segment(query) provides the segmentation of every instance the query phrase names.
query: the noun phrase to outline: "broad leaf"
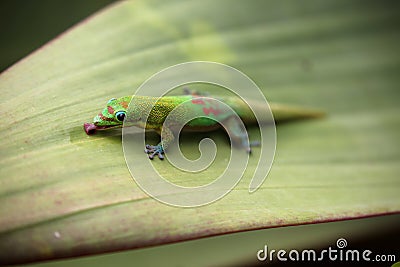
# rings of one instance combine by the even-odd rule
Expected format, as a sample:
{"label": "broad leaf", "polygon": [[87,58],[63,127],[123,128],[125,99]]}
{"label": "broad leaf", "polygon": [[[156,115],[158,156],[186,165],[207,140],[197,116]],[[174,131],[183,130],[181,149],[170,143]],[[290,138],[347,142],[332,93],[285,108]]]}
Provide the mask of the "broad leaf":
{"label": "broad leaf", "polygon": [[[162,1],[127,1],[116,4],[85,21],[0,75],[0,109],[2,121],[0,135],[0,261],[7,263],[25,262],[142,247],[232,232],[263,228],[338,220],[400,212],[399,177],[399,100],[398,11],[391,3],[373,3],[340,1],[300,3],[296,2]],[[248,173],[230,194],[213,204],[191,209],[171,207],[160,203],[143,193],[133,180],[126,166],[122,149],[120,132],[116,131],[87,137],[82,126],[101,110],[108,99],[131,94],[148,77],[166,67],[191,60],[208,60],[228,64],[248,74],[258,85],[270,101],[320,108],[328,114],[327,118],[277,125],[278,142],[275,161],[268,179],[256,193],[249,194],[247,189],[252,175]],[[172,174],[171,180],[188,186],[198,185],[199,181]],[[188,136],[182,140],[182,150],[197,151],[197,144]],[[229,150],[222,132],[211,134],[220,144],[222,153]],[[154,162],[161,171],[165,162]],[[220,160],[215,168],[225,167]],[[205,184],[211,177],[203,174]]]}

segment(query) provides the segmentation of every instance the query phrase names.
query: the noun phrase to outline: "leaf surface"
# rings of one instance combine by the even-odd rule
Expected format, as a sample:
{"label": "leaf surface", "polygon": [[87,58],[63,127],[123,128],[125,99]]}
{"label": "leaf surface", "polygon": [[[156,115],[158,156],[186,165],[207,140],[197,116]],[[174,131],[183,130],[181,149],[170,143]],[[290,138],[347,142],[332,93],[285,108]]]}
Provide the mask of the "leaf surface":
{"label": "leaf surface", "polygon": [[[397,48],[400,38],[397,27],[398,17],[394,4],[338,1],[326,2],[277,2],[255,1],[232,4],[227,1],[154,1],[123,2],[114,5],[86,20],[0,75],[0,111],[3,121],[0,125],[0,261],[8,263],[27,262],[142,247],[233,232],[263,228],[338,220],[400,212],[399,150],[399,60]],[[133,180],[126,166],[122,149],[120,131],[88,136],[84,133],[82,125],[99,112],[110,98],[132,94],[141,83],[153,74],[171,65],[192,60],[207,60],[228,64],[244,72],[254,80],[270,101],[320,108],[327,112],[327,118],[277,125],[278,142],[274,165],[265,183],[255,194],[249,194],[247,189],[251,176],[248,172],[231,193],[216,203],[195,209],[176,208],[159,203],[143,193]],[[199,185],[197,180],[172,173],[170,180],[187,185]],[[196,156],[198,146],[183,136],[182,149]],[[224,134],[216,132],[213,137],[222,142],[221,152],[228,151]],[[220,161],[215,164],[218,171],[226,166]],[[161,171],[165,162],[154,162]],[[207,174],[202,174],[200,181],[212,178]]]}

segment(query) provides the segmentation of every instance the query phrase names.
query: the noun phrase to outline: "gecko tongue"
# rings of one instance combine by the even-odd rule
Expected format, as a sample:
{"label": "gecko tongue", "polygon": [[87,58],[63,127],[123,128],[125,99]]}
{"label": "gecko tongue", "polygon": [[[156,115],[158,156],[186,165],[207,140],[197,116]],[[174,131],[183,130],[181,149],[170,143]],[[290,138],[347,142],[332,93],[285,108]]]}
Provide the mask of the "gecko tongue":
{"label": "gecko tongue", "polygon": [[95,124],[91,123],[84,123],[84,129],[86,133],[86,134],[91,135],[95,134],[97,130],[104,130],[106,129],[118,127],[119,126],[96,126]]}
{"label": "gecko tongue", "polygon": [[85,132],[89,135],[92,135],[96,133],[96,130],[101,130],[109,128],[106,126],[96,126],[95,124],[91,123],[84,123],[84,128]]}
{"label": "gecko tongue", "polygon": [[86,134],[91,135],[96,133],[96,131],[98,128],[97,126],[91,123],[84,123],[84,129],[86,133]]}

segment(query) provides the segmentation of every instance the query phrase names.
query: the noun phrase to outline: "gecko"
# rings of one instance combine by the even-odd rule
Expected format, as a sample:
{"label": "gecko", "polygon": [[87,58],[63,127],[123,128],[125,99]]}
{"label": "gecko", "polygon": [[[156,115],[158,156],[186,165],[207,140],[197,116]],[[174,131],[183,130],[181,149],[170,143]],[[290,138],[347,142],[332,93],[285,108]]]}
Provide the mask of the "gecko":
{"label": "gecko", "polygon": [[[185,95],[156,97],[144,96],[126,96],[118,98],[113,98],[108,101],[105,108],[94,118],[92,123],[84,123],[84,129],[87,135],[94,135],[98,130],[105,130],[122,127],[125,121],[124,126],[133,126],[156,131],[160,136],[163,130],[163,141],[155,145],[145,144],[145,150],[150,160],[157,156],[161,159],[165,159],[163,155],[165,150],[176,138],[173,128],[186,120],[186,118],[195,118],[187,123],[183,129],[185,131],[194,131],[198,132],[211,131],[216,130],[222,126],[217,122],[224,122],[225,128],[235,145],[242,148],[249,153],[251,153],[251,148],[259,142],[249,142],[246,130],[243,126],[257,125],[257,121],[252,111],[246,103],[242,99],[237,97],[221,96],[211,98],[206,95],[201,95],[196,92],[189,92],[185,91]],[[276,122],[288,120],[307,118],[315,118],[323,116],[323,112],[311,109],[280,104],[270,103],[270,108]],[[185,102],[183,112],[175,113],[173,119],[168,121],[168,126],[164,123],[167,117],[176,107]],[[266,113],[265,103],[254,101],[254,106],[261,109]],[[221,102],[232,108],[227,110]],[[239,116],[233,116],[232,112],[234,112]],[[148,114],[147,121],[144,114]],[[125,120],[128,116],[129,122]],[[243,123],[238,122],[241,119]]]}

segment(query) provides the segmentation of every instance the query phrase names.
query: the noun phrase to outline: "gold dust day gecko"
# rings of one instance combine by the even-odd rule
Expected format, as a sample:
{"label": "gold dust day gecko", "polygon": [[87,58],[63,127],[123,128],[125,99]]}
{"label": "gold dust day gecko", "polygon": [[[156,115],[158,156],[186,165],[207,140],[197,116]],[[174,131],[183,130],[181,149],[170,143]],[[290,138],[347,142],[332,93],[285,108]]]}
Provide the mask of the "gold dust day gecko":
{"label": "gold dust day gecko", "polygon": [[[248,141],[246,129],[238,122],[239,118],[235,116],[225,108],[222,107],[221,102],[229,106],[240,118],[247,125],[256,125],[257,121],[254,116],[252,111],[244,101],[237,97],[215,97],[211,98],[193,93],[189,93],[185,95],[157,97],[141,96],[128,96],[110,99],[102,112],[95,116],[92,123],[84,123],[84,131],[89,135],[93,134],[98,130],[105,130],[124,126],[123,125],[125,118],[129,116],[129,123],[125,122],[125,126],[134,126],[147,129],[155,130],[160,136],[164,130],[163,141],[156,145],[146,145],[145,150],[151,160],[157,155],[162,160],[164,151],[167,147],[175,138],[173,130],[174,125],[182,124],[186,118],[196,118],[188,122],[182,130],[200,131],[211,131],[220,127],[219,122],[223,121],[226,126],[226,130],[235,144],[251,153],[251,147],[254,143]],[[269,104],[274,117],[275,121],[280,121],[307,118],[315,118],[323,116],[324,113],[314,110],[279,104]],[[176,107],[184,102],[189,103],[183,112],[178,112],[172,120],[168,120],[169,126],[164,123],[167,117]],[[262,109],[261,111],[267,112],[265,106],[254,100],[253,107]],[[145,114],[149,114],[146,121]],[[130,107],[128,111],[129,102]]]}

